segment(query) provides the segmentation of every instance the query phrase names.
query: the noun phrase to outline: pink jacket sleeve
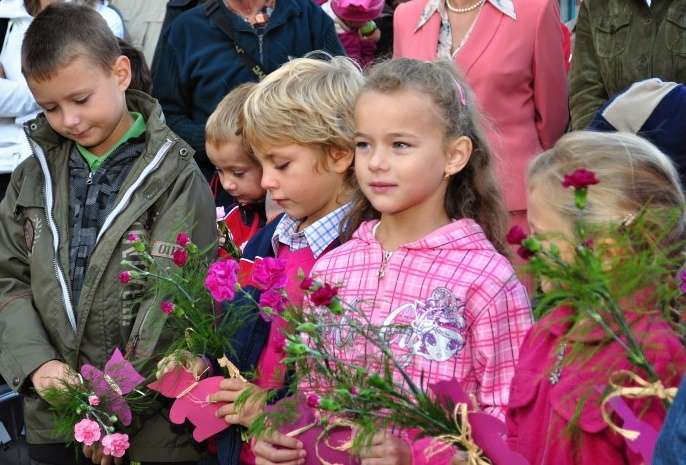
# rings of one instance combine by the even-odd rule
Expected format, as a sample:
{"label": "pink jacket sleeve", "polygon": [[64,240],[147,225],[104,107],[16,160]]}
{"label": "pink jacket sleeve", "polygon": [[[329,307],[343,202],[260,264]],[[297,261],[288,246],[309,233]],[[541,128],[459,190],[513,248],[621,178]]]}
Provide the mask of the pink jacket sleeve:
{"label": "pink jacket sleeve", "polygon": [[541,146],[545,149],[552,147],[562,135],[566,129],[569,118],[567,74],[565,70],[565,60],[558,2],[554,0],[548,0],[537,21],[537,29],[534,48],[533,70],[534,80],[534,101],[536,112],[535,122]]}
{"label": "pink jacket sleeve", "polygon": [[519,356],[519,349],[532,324],[530,301],[523,285],[514,277],[494,294],[487,291],[482,295],[484,306],[480,309],[475,309],[478,313],[472,326],[470,342],[474,359],[474,369],[478,385],[477,402],[484,412],[504,421],[508,403],[511,383]]}

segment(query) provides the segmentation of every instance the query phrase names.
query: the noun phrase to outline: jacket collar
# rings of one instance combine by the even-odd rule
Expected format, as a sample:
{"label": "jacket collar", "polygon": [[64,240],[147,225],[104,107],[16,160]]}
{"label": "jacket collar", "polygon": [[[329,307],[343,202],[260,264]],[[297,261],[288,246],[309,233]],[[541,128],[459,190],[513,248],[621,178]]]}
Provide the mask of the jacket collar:
{"label": "jacket collar", "polygon": [[[413,242],[402,245],[401,248],[409,250],[432,250],[436,249],[457,250],[478,250],[495,252],[495,248],[488,239],[482,228],[474,220],[465,218],[456,220],[433,231],[426,236]],[[377,243],[375,236],[375,229],[379,223],[378,220],[364,222],[355,232],[353,238],[369,243]]]}
{"label": "jacket collar", "polygon": [[[146,142],[151,141],[161,141],[160,144],[167,138],[168,133],[164,121],[164,117],[161,107],[155,99],[142,92],[134,90],[128,90],[126,93],[126,101],[128,110],[138,112],[142,114],[146,123]],[[40,113],[37,117],[24,124],[26,130],[30,137],[45,149],[46,151],[69,141],[51,128],[44,113]],[[157,147],[150,147],[154,150]]]}
{"label": "jacket collar", "polygon": [[[281,25],[292,15],[302,14],[302,10],[299,4],[293,0],[277,0],[273,11],[267,23],[264,31],[265,33],[272,29]],[[240,16],[229,9],[224,1],[220,1],[220,6],[224,14],[227,15],[235,29],[239,31],[256,33],[254,27]]]}
{"label": "jacket collar", "polygon": [[[445,6],[445,0],[429,0],[423,10],[415,29],[415,31],[423,27],[434,14],[437,13],[442,16],[442,15],[447,14]],[[485,0],[503,14],[515,20],[517,19],[514,4],[512,0]]]}

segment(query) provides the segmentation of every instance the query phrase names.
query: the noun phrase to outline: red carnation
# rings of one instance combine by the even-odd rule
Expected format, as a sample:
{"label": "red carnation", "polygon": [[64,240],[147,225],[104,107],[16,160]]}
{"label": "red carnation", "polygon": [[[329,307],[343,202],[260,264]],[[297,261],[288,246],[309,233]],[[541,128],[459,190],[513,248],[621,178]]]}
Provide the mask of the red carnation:
{"label": "red carnation", "polygon": [[338,293],[338,289],[332,286],[327,283],[315,291],[309,296],[313,304],[317,306],[329,306]]}
{"label": "red carnation", "polygon": [[521,244],[521,242],[527,238],[527,234],[525,230],[519,225],[514,225],[507,234],[506,239],[509,244],[513,245],[517,245]]}
{"label": "red carnation", "polygon": [[183,267],[187,263],[189,256],[187,251],[183,249],[178,249],[172,253],[172,260],[175,265],[179,267]]}
{"label": "red carnation", "polygon": [[314,283],[313,279],[308,277],[308,278],[303,279],[300,285],[300,289],[304,290],[305,291],[309,291]]}
{"label": "red carnation", "polygon": [[528,261],[531,257],[535,255],[536,254],[525,247],[522,246],[517,249],[517,254],[524,260]]}
{"label": "red carnation", "polygon": [[570,174],[565,175],[562,185],[566,188],[573,187],[576,189],[587,188],[588,186],[598,184],[599,182],[595,175],[596,174],[592,171],[582,168],[576,170]]}
{"label": "red carnation", "polygon": [[181,246],[182,247],[186,247],[191,241],[189,234],[185,233],[186,232],[182,232],[177,235],[176,240],[177,245]]}
{"label": "red carnation", "polygon": [[309,407],[314,408],[318,408],[320,405],[321,400],[320,397],[314,394],[312,394],[307,397],[307,403]]}

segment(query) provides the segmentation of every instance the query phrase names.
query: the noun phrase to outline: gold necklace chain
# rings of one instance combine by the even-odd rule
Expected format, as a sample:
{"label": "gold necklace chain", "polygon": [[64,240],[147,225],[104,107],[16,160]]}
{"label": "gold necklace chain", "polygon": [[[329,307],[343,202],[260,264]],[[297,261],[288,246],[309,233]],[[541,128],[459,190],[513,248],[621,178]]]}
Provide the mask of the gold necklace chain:
{"label": "gold necklace chain", "polygon": [[474,4],[470,6],[462,8],[455,7],[452,5],[450,0],[445,0],[446,5],[449,10],[455,13],[462,14],[467,13],[473,11],[482,6],[485,2],[485,0],[479,0]]}

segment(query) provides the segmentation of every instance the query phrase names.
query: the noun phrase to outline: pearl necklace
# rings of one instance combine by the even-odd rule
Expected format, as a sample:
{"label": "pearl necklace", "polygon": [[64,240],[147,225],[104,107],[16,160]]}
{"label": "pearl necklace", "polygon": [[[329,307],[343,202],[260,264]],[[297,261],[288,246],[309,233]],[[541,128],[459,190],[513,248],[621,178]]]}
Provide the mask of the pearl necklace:
{"label": "pearl necklace", "polygon": [[445,0],[446,5],[449,10],[455,13],[462,14],[467,13],[473,11],[482,6],[485,0],[479,0],[474,4],[468,7],[460,8],[455,7],[451,4],[450,0]]}

